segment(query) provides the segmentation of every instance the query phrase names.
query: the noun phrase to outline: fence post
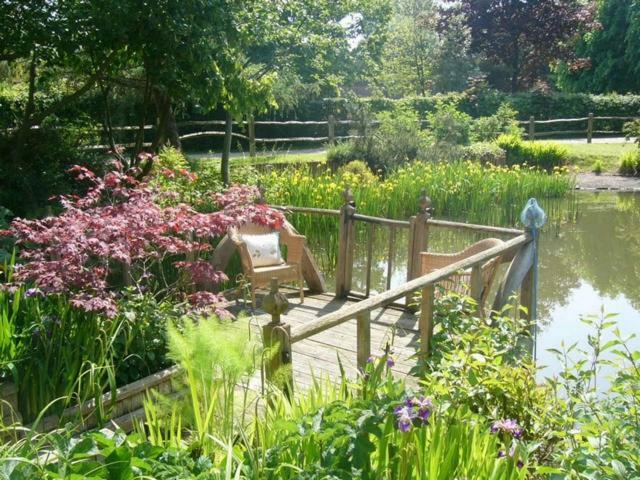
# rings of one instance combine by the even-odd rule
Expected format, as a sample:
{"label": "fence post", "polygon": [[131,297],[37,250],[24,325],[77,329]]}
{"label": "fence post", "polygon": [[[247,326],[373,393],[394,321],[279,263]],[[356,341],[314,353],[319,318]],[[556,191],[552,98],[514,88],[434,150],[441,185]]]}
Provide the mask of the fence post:
{"label": "fence post", "polygon": [[529,123],[529,128],[528,139],[531,141],[535,140],[535,118],[534,116],[530,116]]}
{"label": "fence post", "polygon": [[[426,190],[422,189],[419,201],[419,209],[418,214],[410,218],[410,224],[408,242],[407,273],[407,282],[420,276],[421,270],[421,260],[420,253],[427,250],[428,246],[428,223],[431,213],[431,200],[426,194]],[[409,306],[413,299],[410,293],[406,298],[405,304]]]}
{"label": "fence post", "polygon": [[278,281],[274,276],[271,281],[269,294],[265,296],[262,302],[262,309],[271,315],[271,322],[262,327],[263,340],[267,356],[264,364],[266,380],[270,382],[277,381],[279,387],[289,395],[293,395],[293,380],[291,339],[291,326],[281,321],[280,317],[289,309],[289,303],[285,295],[279,292]]}
{"label": "fence post", "polygon": [[330,145],[334,145],[335,141],[335,116],[331,113],[328,117],[328,142]]}
{"label": "fence post", "polygon": [[343,193],[344,203],[340,210],[339,222],[338,253],[336,272],[336,297],[341,298],[346,297],[349,293],[351,289],[355,235],[355,230],[353,218],[352,218],[356,211],[356,207],[351,190],[348,187]]}
{"label": "fence post", "polygon": [[371,338],[370,311],[360,313],[357,317],[357,364],[359,369],[363,372],[371,353]]}
{"label": "fence post", "polygon": [[588,115],[587,132],[587,143],[592,143],[593,132],[594,128],[594,117],[593,113],[589,113]]}
{"label": "fence post", "polygon": [[249,148],[249,154],[252,159],[256,156],[255,129],[255,119],[253,114],[249,114],[248,119],[248,126]]}
{"label": "fence post", "polygon": [[420,342],[420,352],[426,359],[430,354],[430,343],[433,335],[434,319],[434,297],[435,289],[434,285],[429,285],[422,290],[419,322]]}

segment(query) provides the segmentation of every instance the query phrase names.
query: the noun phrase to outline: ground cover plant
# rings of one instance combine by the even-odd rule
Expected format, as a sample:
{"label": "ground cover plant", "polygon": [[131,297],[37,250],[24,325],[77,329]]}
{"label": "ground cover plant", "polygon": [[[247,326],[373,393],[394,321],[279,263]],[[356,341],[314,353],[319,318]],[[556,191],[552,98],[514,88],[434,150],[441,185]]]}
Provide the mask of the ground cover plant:
{"label": "ground cover plant", "polygon": [[566,165],[569,153],[567,149],[562,145],[555,143],[549,143],[529,141],[524,141],[520,137],[512,135],[501,135],[496,140],[496,144],[506,151],[506,160],[508,165],[532,165],[544,169],[551,170],[555,167],[560,167]]}

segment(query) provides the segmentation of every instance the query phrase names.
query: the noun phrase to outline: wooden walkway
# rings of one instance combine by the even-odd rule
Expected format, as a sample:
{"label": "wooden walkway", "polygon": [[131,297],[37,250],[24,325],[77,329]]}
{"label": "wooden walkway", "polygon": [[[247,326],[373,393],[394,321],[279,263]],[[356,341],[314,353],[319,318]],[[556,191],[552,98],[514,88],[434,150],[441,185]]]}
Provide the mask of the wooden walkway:
{"label": "wooden walkway", "polygon": [[[353,319],[292,345],[292,360],[295,386],[304,389],[311,385],[314,376],[318,379],[329,379],[335,382],[340,380],[340,362],[344,369],[347,377],[354,380],[357,376],[357,321]],[[409,371],[416,366],[419,335],[417,317],[396,307],[372,310],[371,319],[371,355],[382,355],[387,344],[391,345],[392,355],[396,365],[391,370],[396,376],[409,377],[409,383],[414,383]],[[336,299],[332,293],[313,294],[305,297],[304,303],[300,304],[297,291],[282,287],[281,292],[287,294],[291,307],[281,320],[293,328],[361,300],[357,298]],[[254,313],[257,323],[261,326],[269,323],[272,317],[257,308]],[[244,310],[249,310],[238,306],[230,309],[235,313]],[[257,305],[261,305],[261,298],[266,292],[258,295]]]}

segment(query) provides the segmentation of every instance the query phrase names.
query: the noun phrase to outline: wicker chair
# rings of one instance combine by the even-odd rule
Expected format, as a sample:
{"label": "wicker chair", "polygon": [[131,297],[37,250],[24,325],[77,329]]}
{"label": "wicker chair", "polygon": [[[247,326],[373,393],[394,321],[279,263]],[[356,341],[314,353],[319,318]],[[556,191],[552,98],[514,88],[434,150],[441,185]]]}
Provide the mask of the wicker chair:
{"label": "wicker chair", "polygon": [[[445,267],[479,253],[490,248],[503,244],[502,240],[494,238],[488,238],[475,243],[460,252],[449,254],[425,252],[421,252],[421,273],[424,275]],[[492,284],[496,274],[497,268],[501,261],[501,257],[497,257],[488,261],[481,266],[482,280],[482,291],[479,306],[481,311],[486,301],[491,289]],[[451,277],[438,283],[447,291],[452,291],[462,295],[468,295],[470,292],[471,271],[470,269],[451,276]]]}
{"label": "wicker chair", "polygon": [[252,307],[256,308],[256,300],[255,295],[256,289],[269,285],[272,278],[276,277],[280,283],[293,282],[298,283],[301,304],[304,302],[304,280],[301,266],[306,237],[292,232],[285,227],[278,231],[280,244],[286,246],[286,261],[280,264],[268,266],[256,267],[246,244],[242,239],[242,235],[258,235],[271,233],[274,231],[261,225],[248,224],[238,228],[230,229],[228,235],[238,248],[244,275],[251,282]]}

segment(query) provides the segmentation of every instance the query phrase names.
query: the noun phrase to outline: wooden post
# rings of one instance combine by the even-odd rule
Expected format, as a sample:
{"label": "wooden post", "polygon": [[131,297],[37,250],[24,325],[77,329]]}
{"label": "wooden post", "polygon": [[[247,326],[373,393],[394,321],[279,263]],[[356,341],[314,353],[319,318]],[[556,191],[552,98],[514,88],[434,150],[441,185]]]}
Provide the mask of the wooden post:
{"label": "wooden post", "polygon": [[255,129],[255,120],[253,114],[248,115],[248,126],[249,148],[249,154],[252,159],[256,156]]}
{"label": "wooden post", "polygon": [[422,293],[419,322],[420,342],[420,352],[424,357],[428,357],[430,354],[430,345],[433,334],[434,322],[434,294],[435,290],[434,285],[429,285],[422,290]]}
{"label": "wooden post", "polygon": [[335,144],[335,116],[331,113],[328,117],[328,142],[331,146]]}
{"label": "wooden post", "polygon": [[[421,260],[420,253],[428,250],[428,223],[431,213],[431,201],[425,192],[424,188],[419,199],[419,209],[418,214],[410,218],[410,224],[408,242],[407,273],[407,282],[420,276],[421,272]],[[406,296],[405,304],[408,306],[412,301],[411,295]]]}
{"label": "wooden post", "polygon": [[363,372],[371,353],[371,335],[370,314],[370,310],[357,315],[357,364],[359,369]]}
{"label": "wooden post", "polygon": [[373,246],[375,235],[375,224],[369,223],[367,229],[367,244],[366,271],[365,292],[365,296],[368,297],[370,296],[371,284],[371,274],[373,258]]}
{"label": "wooden post", "polygon": [[340,210],[338,245],[338,254],[336,272],[336,298],[343,298],[347,296],[351,290],[355,236],[355,228],[353,218],[352,218],[356,211],[355,203],[350,189],[348,187],[343,193],[344,203]]}
{"label": "wooden post", "polygon": [[389,237],[389,242],[387,256],[388,256],[387,263],[387,269],[386,288],[388,291],[391,287],[391,283],[393,268],[393,263],[395,258],[396,248],[396,230],[395,226],[390,226]]}
{"label": "wooden post", "polygon": [[589,113],[588,115],[587,128],[587,143],[592,143],[593,132],[594,126],[594,117],[593,113]]}
{"label": "wooden post", "polygon": [[479,315],[483,312],[482,299],[483,282],[482,275],[482,265],[474,265],[471,272],[470,289],[470,296],[476,301],[477,305],[477,311]]}
{"label": "wooden post", "polygon": [[529,123],[529,128],[528,139],[531,141],[535,140],[535,118],[534,116],[530,116]]}
{"label": "wooden post", "polygon": [[293,395],[293,374],[291,366],[292,362],[291,337],[291,326],[281,321],[280,317],[289,309],[289,303],[286,297],[278,291],[278,279],[274,277],[271,281],[270,293],[263,298],[262,309],[271,315],[271,322],[263,326],[263,342],[268,355],[265,361],[265,379],[270,382],[277,382],[278,386],[289,395]]}

